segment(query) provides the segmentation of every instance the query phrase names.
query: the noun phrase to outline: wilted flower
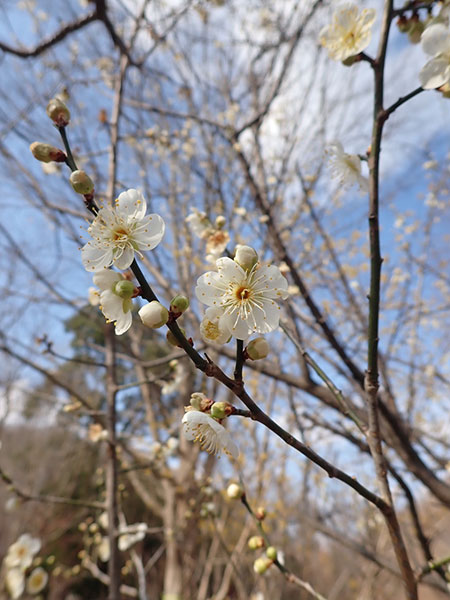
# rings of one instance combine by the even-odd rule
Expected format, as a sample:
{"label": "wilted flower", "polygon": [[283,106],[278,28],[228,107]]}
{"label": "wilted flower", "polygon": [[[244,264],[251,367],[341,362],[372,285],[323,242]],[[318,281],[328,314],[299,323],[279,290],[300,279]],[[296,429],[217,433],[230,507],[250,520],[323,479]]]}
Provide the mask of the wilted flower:
{"label": "wilted flower", "polygon": [[237,458],[239,454],[238,448],[225,428],[213,418],[205,413],[195,410],[189,410],[183,417],[182,421],[184,434],[188,440],[199,442],[201,448],[211,454],[216,454],[220,455],[221,451],[234,458]]}
{"label": "wilted flower", "polygon": [[151,250],[158,245],[164,235],[165,227],[163,219],[157,214],[146,215],[147,204],[144,198],[140,192],[133,188],[119,195],[114,208],[107,206],[101,208],[88,230],[93,239],[82,248],[82,260],[86,269],[90,271],[100,271],[113,265],[122,270],[128,268],[134,260],[135,251],[141,257],[141,251]]}
{"label": "wilted flower", "polygon": [[371,38],[371,29],[375,19],[376,14],[374,9],[363,9],[360,14],[358,7],[352,4],[346,4],[334,13],[331,24],[323,28],[320,33],[319,38],[320,43],[328,50],[329,55],[333,60],[342,61],[363,51],[369,45]]}
{"label": "wilted flower", "polygon": [[342,190],[356,183],[358,184],[362,192],[368,191],[368,182],[367,178],[361,175],[361,161],[358,155],[349,154],[345,153],[341,143],[337,141],[330,144],[327,149],[332,176],[337,180]]}
{"label": "wilted flower", "polygon": [[235,338],[244,340],[253,332],[266,333],[278,328],[280,309],[275,300],[287,297],[287,281],[276,266],[261,266],[257,264],[248,272],[231,259],[226,257],[216,260],[217,272],[210,271],[201,276],[197,281],[196,294],[198,299],[205,304],[223,312],[214,314],[218,331],[224,337],[226,331]]}

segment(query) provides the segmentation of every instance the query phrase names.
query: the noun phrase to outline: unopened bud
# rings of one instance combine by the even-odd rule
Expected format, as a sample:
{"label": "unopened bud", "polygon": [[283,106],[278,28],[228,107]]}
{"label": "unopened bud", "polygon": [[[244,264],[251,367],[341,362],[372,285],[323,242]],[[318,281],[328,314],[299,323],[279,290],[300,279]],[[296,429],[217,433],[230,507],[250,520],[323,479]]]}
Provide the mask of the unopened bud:
{"label": "unopened bud", "polygon": [[250,359],[255,360],[266,358],[269,352],[270,348],[268,343],[264,337],[259,337],[250,341],[250,342],[246,348],[247,353]]}
{"label": "unopened bud", "polygon": [[245,271],[250,271],[258,261],[258,256],[255,250],[249,246],[241,245],[237,245],[235,250],[235,254],[234,261],[238,263]]}
{"label": "unopened bud", "polygon": [[228,406],[229,405],[225,402],[216,402],[211,406],[211,410],[210,412],[212,417],[218,419],[222,419],[226,417],[229,411],[227,410]]}
{"label": "unopened bud", "polygon": [[47,106],[46,110],[47,114],[52,121],[59,127],[63,127],[67,126],[70,120],[70,112],[66,105],[60,99],[55,97],[50,100]]}
{"label": "unopened bud", "polygon": [[82,170],[76,170],[71,173],[69,180],[71,184],[74,191],[80,194],[85,195],[92,193],[94,189],[94,184],[90,177]]}
{"label": "unopened bud", "polygon": [[65,153],[60,149],[49,144],[38,142],[33,142],[29,147],[31,152],[36,159],[42,162],[47,163],[54,161],[55,162],[64,162],[66,158]]}
{"label": "unopened bud", "polygon": [[166,324],[169,318],[169,314],[166,308],[161,304],[157,301],[152,301],[141,308],[138,312],[143,324],[148,327],[154,329],[159,328]]}
{"label": "unopened bud", "polygon": [[265,547],[265,542],[263,537],[261,536],[252,536],[248,541],[248,545],[249,549],[254,550],[260,549]]}
{"label": "unopened bud", "polygon": [[114,286],[113,293],[123,299],[129,299],[133,296],[135,291],[135,287],[133,283],[128,280],[124,279],[117,282]]}
{"label": "unopened bud", "polygon": [[266,555],[270,560],[275,561],[277,558],[277,551],[275,547],[271,546],[269,546],[266,550]]}
{"label": "unopened bud", "polygon": [[270,567],[273,563],[274,562],[270,559],[266,557],[260,557],[254,561],[253,567],[254,571],[258,574],[264,574]]}
{"label": "unopened bud", "polygon": [[396,23],[397,27],[401,33],[407,33],[410,28],[411,25],[409,19],[408,19],[403,15],[398,18],[398,19]]}
{"label": "unopened bud", "polygon": [[345,58],[347,59],[342,60],[342,64],[345,66],[349,67],[356,63],[360,61],[360,59],[358,55],[354,55],[352,56]]}
{"label": "unopened bud", "polygon": [[189,300],[186,296],[182,295],[176,295],[172,300],[170,304],[170,311],[178,315],[184,313],[188,308],[190,304]]}
{"label": "unopened bud", "polygon": [[[169,344],[176,347],[181,347],[175,335],[169,330],[168,332],[167,330],[166,338]],[[180,328],[180,329],[184,336],[185,336],[185,330],[182,328]]]}
{"label": "unopened bud", "polygon": [[193,408],[197,410],[201,410],[201,406],[203,401],[207,398],[206,397],[203,393],[198,393],[198,392],[191,394],[190,403],[190,404]]}
{"label": "unopened bud", "polygon": [[408,39],[412,44],[416,44],[420,43],[422,34],[424,32],[425,26],[419,19],[418,16],[412,16],[410,23],[410,27],[408,33]]}
{"label": "unopened bud", "polygon": [[215,225],[217,229],[221,229],[225,226],[226,222],[226,218],[222,215],[220,215],[216,217],[215,221]]}
{"label": "unopened bud", "polygon": [[244,496],[244,491],[240,485],[235,483],[233,483],[228,486],[226,493],[229,499],[240,499]]}
{"label": "unopened bud", "polygon": [[266,511],[264,507],[260,506],[255,511],[255,516],[259,521],[263,521],[265,519],[266,515]]}

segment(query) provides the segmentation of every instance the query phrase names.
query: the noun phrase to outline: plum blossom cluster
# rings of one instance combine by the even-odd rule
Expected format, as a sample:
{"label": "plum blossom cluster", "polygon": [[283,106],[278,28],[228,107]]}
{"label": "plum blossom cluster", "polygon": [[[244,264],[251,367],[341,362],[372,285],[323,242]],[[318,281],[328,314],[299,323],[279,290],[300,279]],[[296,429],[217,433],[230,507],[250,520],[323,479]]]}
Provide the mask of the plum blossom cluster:
{"label": "plum blossom cluster", "polygon": [[205,212],[201,211],[194,207],[189,215],[185,219],[191,230],[197,237],[206,241],[206,258],[207,262],[213,263],[223,254],[230,239],[229,233],[224,228],[226,222],[225,217],[219,215],[215,220],[214,224],[210,221]]}
{"label": "plum blossom cluster", "polygon": [[195,292],[198,300],[209,307],[206,312],[201,324],[201,333],[204,340],[220,344],[226,343],[231,337],[245,341],[252,333],[269,333],[278,327],[280,315],[280,308],[276,301],[287,298],[288,283],[276,265],[262,266],[258,261],[258,257],[254,249],[247,246],[237,246],[234,260],[226,257],[218,259],[216,263],[217,271],[210,271],[204,274],[198,279]]}
{"label": "plum blossom cluster", "polygon": [[41,543],[39,539],[33,538],[30,534],[26,533],[20,536],[9,548],[3,562],[3,565],[6,571],[5,580],[7,591],[10,597],[14,600],[22,597],[25,591],[31,595],[35,595],[41,592],[47,586],[48,578],[47,570],[39,566],[30,570],[36,555],[39,551],[41,547]]}
{"label": "plum blossom cluster", "polygon": [[225,428],[221,423],[226,416],[230,415],[232,409],[231,405],[221,402],[214,403],[201,393],[194,393],[191,397],[191,405],[185,408],[186,412],[182,420],[183,433],[188,440],[199,443],[202,450],[214,455],[219,455],[223,452],[230,457],[235,459],[239,457],[239,452],[238,448]]}
{"label": "plum blossom cluster", "polygon": [[371,40],[372,27],[377,13],[372,9],[364,9],[360,12],[357,6],[353,4],[348,3],[341,6],[333,15],[331,24],[324,27],[319,34],[319,41],[328,51],[330,58],[337,61],[344,61],[352,57],[357,55],[367,48]]}

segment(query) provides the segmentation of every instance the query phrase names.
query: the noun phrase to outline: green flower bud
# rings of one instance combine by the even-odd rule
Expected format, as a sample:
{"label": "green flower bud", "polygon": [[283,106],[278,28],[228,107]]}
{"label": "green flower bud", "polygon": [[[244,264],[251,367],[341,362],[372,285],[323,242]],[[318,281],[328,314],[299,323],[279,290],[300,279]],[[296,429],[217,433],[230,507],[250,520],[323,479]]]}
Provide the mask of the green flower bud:
{"label": "green flower bud", "polygon": [[171,300],[170,307],[170,311],[176,314],[181,314],[185,312],[188,308],[190,304],[189,300],[186,296],[182,295],[177,295]]}
{"label": "green flower bud", "polygon": [[71,173],[69,180],[71,184],[74,191],[80,194],[85,195],[92,193],[94,189],[94,184],[90,177],[82,170],[76,170]]}
{"label": "green flower bud", "polygon": [[124,299],[129,299],[133,296],[135,291],[135,287],[133,283],[128,280],[124,279],[115,283],[113,291],[114,294]]}
{"label": "green flower bud", "polygon": [[277,551],[275,547],[271,546],[269,546],[266,550],[266,555],[270,560],[275,561],[277,558]]}
{"label": "green flower bud", "polygon": [[255,250],[249,246],[241,245],[236,245],[235,252],[234,261],[238,263],[245,271],[250,271],[258,261],[258,256]]}
{"label": "green flower bud", "polygon": [[228,486],[226,493],[229,499],[241,499],[244,495],[244,491],[240,485],[235,483],[233,483]]}
{"label": "green flower bud", "polygon": [[250,342],[246,348],[246,351],[250,359],[255,360],[266,358],[269,352],[270,347],[268,343],[264,337],[259,337],[250,341]]}
{"label": "green flower bud", "polygon": [[249,549],[254,550],[260,549],[265,547],[265,542],[263,537],[261,536],[252,536],[248,541],[248,545]]}
{"label": "green flower bud", "polygon": [[225,402],[216,402],[211,406],[211,410],[210,413],[212,417],[218,419],[222,419],[226,417],[227,415],[227,410],[228,404]]}
{"label": "green flower bud", "polygon": [[409,41],[413,44],[419,44],[421,40],[421,36],[424,31],[425,27],[424,23],[421,22],[418,17],[412,17],[410,24],[410,28],[408,32],[408,37]]}
{"label": "green flower bud", "polygon": [[46,109],[47,114],[52,121],[59,127],[63,127],[67,126],[70,120],[70,112],[66,105],[58,98],[52,98],[49,102]]}
{"label": "green flower bud", "polygon": [[360,60],[357,54],[352,56],[345,58],[347,59],[342,60],[342,64],[345,66],[349,67],[351,66]]}
{"label": "green flower bud", "polygon": [[410,30],[411,25],[410,21],[403,15],[398,18],[398,19],[396,23],[397,27],[401,33],[406,33]]}
{"label": "green flower bud", "polygon": [[270,567],[273,563],[274,562],[270,559],[266,557],[260,557],[254,561],[253,567],[254,571],[258,574],[264,574]]}
{"label": "green flower bud", "polygon": [[33,142],[29,147],[31,152],[36,159],[42,162],[48,163],[53,161],[56,162],[65,162],[66,156],[64,152],[56,147],[45,143],[37,142]]}
{"label": "green flower bud", "polygon": [[[166,338],[169,344],[176,347],[181,347],[179,344],[179,343],[174,334],[169,330],[166,335]],[[180,328],[180,329],[184,336],[185,334],[185,330],[182,328]]]}
{"label": "green flower bud", "polygon": [[138,312],[143,324],[148,327],[153,329],[161,327],[167,323],[169,318],[169,314],[166,308],[161,304],[157,301],[152,301],[141,308]]}

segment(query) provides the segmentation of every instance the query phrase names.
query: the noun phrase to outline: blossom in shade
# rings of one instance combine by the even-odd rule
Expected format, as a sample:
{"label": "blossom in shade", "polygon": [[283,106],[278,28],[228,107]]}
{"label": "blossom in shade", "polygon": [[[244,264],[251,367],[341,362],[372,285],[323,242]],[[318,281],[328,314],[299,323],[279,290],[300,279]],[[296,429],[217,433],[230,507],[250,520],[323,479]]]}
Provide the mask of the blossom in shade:
{"label": "blossom in shade", "polygon": [[45,588],[47,584],[48,580],[48,575],[46,571],[41,567],[36,567],[31,573],[28,578],[26,583],[26,587],[27,593],[33,595],[37,594]]}
{"label": "blossom in shade", "polygon": [[30,534],[26,533],[20,536],[16,542],[9,547],[5,560],[5,564],[8,569],[15,568],[27,569],[32,563],[34,557],[39,551],[41,547],[41,543],[39,539],[33,538]]}
{"label": "blossom in shade", "polygon": [[319,34],[319,41],[328,51],[330,58],[337,61],[343,61],[348,58],[356,55],[366,49],[370,42],[371,38],[371,29],[375,19],[376,13],[374,9],[363,9],[360,13],[357,6],[352,4],[343,4],[333,15],[331,24],[324,27]]}
{"label": "blossom in shade", "polygon": [[135,523],[137,524],[130,525],[126,527],[121,527],[119,531],[120,535],[118,542],[118,546],[119,550],[124,551],[130,548],[138,542],[144,539],[147,531],[147,525],[144,523]]}
{"label": "blossom in shade", "polygon": [[426,28],[421,37],[421,46],[424,52],[432,57],[424,66],[421,70],[419,75],[421,86],[425,89],[433,89],[450,84],[450,28],[443,23],[435,23]]}
{"label": "blossom in shade", "polygon": [[226,331],[235,338],[245,340],[252,332],[267,333],[278,327],[280,315],[280,308],[275,301],[287,298],[287,281],[276,266],[261,266],[257,263],[251,269],[246,271],[232,259],[225,257],[216,261],[217,272],[211,271],[204,274],[197,280],[196,296],[203,304],[221,311],[213,314],[211,310],[208,316],[211,323],[217,325],[217,330],[221,332],[220,339],[224,339]]}
{"label": "blossom in shade", "polygon": [[24,591],[25,587],[25,577],[23,568],[13,567],[15,568],[8,569],[5,576],[5,581],[7,590],[10,596],[13,600],[17,599],[21,597]]}
{"label": "blossom in shade", "polygon": [[204,316],[200,324],[200,333],[203,340],[208,343],[213,343],[221,345],[229,341],[231,334],[227,327],[221,329],[220,319],[223,315],[223,311],[221,308],[210,307],[206,311]]}
{"label": "blossom in shade", "polygon": [[329,145],[326,151],[328,156],[332,177],[336,179],[340,185],[341,191],[357,183],[362,193],[368,192],[368,179],[361,174],[361,160],[358,155],[350,154],[345,153],[341,143],[337,141]]}
{"label": "blossom in shade", "polygon": [[126,332],[130,328],[132,321],[132,302],[131,298],[134,292],[134,285],[129,281],[120,273],[107,269],[93,275],[93,283],[99,288],[100,308],[108,322],[114,322],[116,335],[120,335]]}
{"label": "blossom in shade", "polygon": [[127,192],[122,192],[116,200],[114,207],[103,206],[89,227],[87,232],[93,237],[82,249],[82,258],[83,264],[88,271],[100,271],[113,265],[122,270],[128,268],[134,260],[135,252],[142,257],[142,251],[147,251],[156,247],[164,236],[165,226],[163,218],[156,214],[146,215],[147,205],[142,193],[134,189],[129,189]]}
{"label": "blossom in shade", "polygon": [[184,434],[189,441],[199,442],[201,448],[211,454],[215,454],[219,455],[222,451],[229,456],[236,458],[239,456],[239,450],[226,429],[215,419],[203,412],[195,410],[189,410],[183,417],[182,422]]}

